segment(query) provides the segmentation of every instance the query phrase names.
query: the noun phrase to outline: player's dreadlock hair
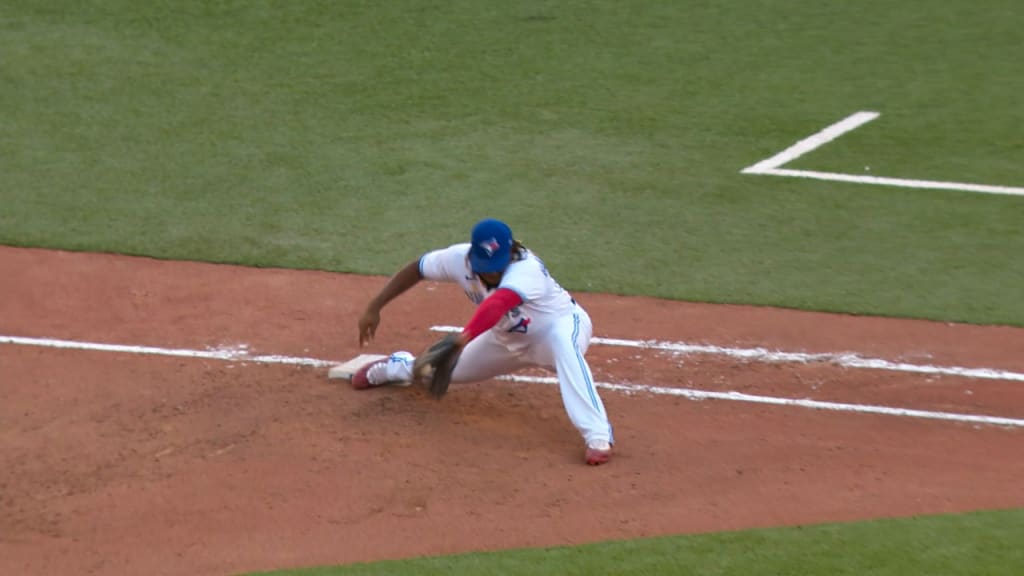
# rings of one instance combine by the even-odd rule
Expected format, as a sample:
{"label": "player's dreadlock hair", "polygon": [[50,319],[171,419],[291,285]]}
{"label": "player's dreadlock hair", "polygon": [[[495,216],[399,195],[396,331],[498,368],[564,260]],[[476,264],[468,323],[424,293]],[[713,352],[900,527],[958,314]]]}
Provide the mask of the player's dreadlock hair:
{"label": "player's dreadlock hair", "polygon": [[511,250],[511,262],[520,261],[526,258],[528,251],[527,247],[517,240],[513,239]]}

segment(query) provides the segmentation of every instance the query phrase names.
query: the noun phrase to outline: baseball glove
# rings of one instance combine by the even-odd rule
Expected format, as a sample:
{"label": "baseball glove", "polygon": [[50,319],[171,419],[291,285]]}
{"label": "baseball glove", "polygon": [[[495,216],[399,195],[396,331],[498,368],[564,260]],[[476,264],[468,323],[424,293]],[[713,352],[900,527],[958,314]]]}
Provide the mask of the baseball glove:
{"label": "baseball glove", "polygon": [[453,333],[447,335],[432,345],[415,359],[413,366],[413,378],[415,382],[426,387],[432,396],[439,399],[445,395],[448,389],[456,362],[463,348],[458,335]]}

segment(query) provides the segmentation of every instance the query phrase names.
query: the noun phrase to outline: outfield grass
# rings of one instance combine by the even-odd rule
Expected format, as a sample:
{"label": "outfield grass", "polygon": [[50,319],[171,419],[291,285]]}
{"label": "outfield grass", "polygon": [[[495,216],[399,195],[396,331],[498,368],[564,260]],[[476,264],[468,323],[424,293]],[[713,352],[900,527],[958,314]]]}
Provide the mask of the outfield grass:
{"label": "outfield grass", "polygon": [[[806,0],[664,1],[269,1],[0,0],[0,243],[232,263],[386,274],[427,248],[462,240],[476,218],[504,217],[570,289],[1024,326],[1024,199],[740,175],[740,170],[858,110],[880,110],[882,118],[796,161],[792,167],[898,177],[1024,186],[1024,76],[1018,72],[1022,40],[1019,0],[870,0],[837,3]],[[787,574],[1020,574],[1022,511],[842,526],[749,532],[329,569],[319,574],[467,573],[614,573]]]}
{"label": "outfield grass", "polygon": [[472,223],[486,214],[506,218],[570,289],[1024,326],[1024,199],[740,175],[739,170],[858,110],[880,110],[883,118],[797,161],[796,167],[908,177],[1024,186],[1024,109],[1018,105],[1024,82],[1015,62],[1022,44],[1016,0],[931,0],[840,2],[745,0],[734,2],[413,2],[130,2],[126,0],[47,2],[4,0],[0,5],[0,196],[0,243],[138,254],[158,257],[386,274],[424,249],[463,239]]}
{"label": "outfield grass", "polygon": [[937,516],[855,523],[721,533],[594,544],[582,546],[486,553],[273,572],[274,576],[415,576],[446,575],[562,576],[607,574],[626,575],[664,575],[741,576],[763,575],[894,576],[919,575],[964,576],[1018,576],[1024,569],[1024,549],[1020,545],[1019,535],[1024,532],[1024,511],[1001,511],[950,516]]}

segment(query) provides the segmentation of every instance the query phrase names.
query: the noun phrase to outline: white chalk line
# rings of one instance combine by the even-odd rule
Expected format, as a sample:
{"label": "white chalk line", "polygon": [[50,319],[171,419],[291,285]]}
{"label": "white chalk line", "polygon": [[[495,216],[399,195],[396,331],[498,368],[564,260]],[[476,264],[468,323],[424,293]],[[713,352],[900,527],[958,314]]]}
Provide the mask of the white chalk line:
{"label": "white chalk line", "polygon": [[[819,410],[887,415],[991,425],[1019,427],[1024,427],[1024,419],[941,412],[880,406],[819,401],[807,399],[794,399],[755,395],[736,392],[718,392],[693,389],[631,384],[618,384],[598,382],[597,387],[631,394],[642,393],[682,397],[692,400],[704,400],[711,399],[784,406],[794,406]],[[557,378],[510,375],[498,379],[529,383],[558,384]]]}
{"label": "white chalk line", "polygon": [[[632,384],[597,382],[596,387],[631,394],[641,393],[683,397],[693,400],[711,399],[784,406],[792,406],[820,410],[887,415],[990,425],[1024,428],[1024,419],[908,409],[883,406],[828,402],[805,399],[793,399],[745,394],[737,392],[722,392]],[[210,350],[173,349],[154,347],[83,342],[46,338],[0,336],[0,344],[8,344],[66,349],[205,359],[227,361],[306,366],[322,368],[337,365],[339,361],[277,355],[249,355],[244,347]],[[557,384],[557,378],[510,375],[498,379],[528,383]]]}
{"label": "white chalk line", "polygon": [[[842,367],[965,377],[975,379],[992,379],[1024,382],[1024,373],[986,368],[973,368],[954,366],[938,366],[896,362],[873,358],[867,358],[851,353],[806,353],[773,351],[762,348],[735,348],[707,345],[690,344],[683,342],[663,342],[594,337],[590,342],[597,344],[644,349],[667,351],[682,354],[702,354],[726,356],[732,358],[769,363],[831,363]],[[434,326],[430,330],[440,332],[450,332],[461,331],[460,327],[446,326]]]}
{"label": "white chalk line", "polygon": [[931,181],[845,174],[839,173],[785,169],[773,169],[760,172],[756,174],[793,177],[829,181],[833,181],[924,189],[950,190],[994,194],[1024,196],[1024,188],[952,182]]}
{"label": "white chalk line", "polygon": [[339,363],[321,359],[272,355],[250,355],[244,347],[226,349],[200,350],[164,348],[145,346],[123,345],[73,341],[56,339],[0,336],[0,344],[10,344],[53,348],[163,356],[272,364],[281,364],[320,367],[328,367]]}
{"label": "white chalk line", "polygon": [[801,156],[879,117],[881,113],[870,111],[859,111],[840,121],[800,141],[772,157],[757,163],[743,170],[742,173],[759,174],[769,170],[773,170],[795,160]]}
{"label": "white chalk line", "polygon": [[784,169],[780,167],[879,117],[881,113],[869,111],[859,111],[782,151],[774,156],[743,169],[740,173],[747,174],[783,176],[821,180],[922,189],[951,190],[995,194],[1024,196],[1024,188],[1018,187],[884,177],[815,171]]}

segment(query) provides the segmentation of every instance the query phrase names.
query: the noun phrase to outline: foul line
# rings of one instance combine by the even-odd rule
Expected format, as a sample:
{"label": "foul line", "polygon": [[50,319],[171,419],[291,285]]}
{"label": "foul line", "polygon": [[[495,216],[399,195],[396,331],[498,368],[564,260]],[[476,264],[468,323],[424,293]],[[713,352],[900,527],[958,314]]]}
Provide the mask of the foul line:
{"label": "foul line", "polygon": [[[819,410],[875,414],[1024,428],[1024,419],[897,408],[885,406],[840,403],[753,395],[736,392],[721,392],[657,386],[595,382],[596,387],[630,394],[641,393],[683,397],[693,400],[711,399],[786,406],[795,406]],[[173,349],[145,346],[122,345],[72,341],[55,339],[0,336],[0,344],[9,344],[92,351],[113,352],[245,362],[323,367],[333,366],[339,362],[314,358],[273,355],[249,355],[245,346],[228,349],[205,350]],[[499,377],[502,380],[530,383],[557,384],[557,378],[551,378],[511,375]]]}
{"label": "foul line", "polygon": [[73,341],[45,338],[36,338],[0,336],[0,344],[11,344],[66,349],[124,353],[232,361],[249,362],[269,364],[282,364],[321,367],[328,367],[337,364],[337,362],[312,358],[294,357],[274,355],[249,355],[245,346],[211,350],[172,349],[144,346],[122,345]]}
{"label": "foul line", "polygon": [[[668,351],[681,354],[699,354],[718,355],[739,359],[769,363],[829,363],[848,368],[873,369],[904,372],[955,376],[978,379],[987,379],[1017,381],[1024,382],[1024,373],[1013,372],[988,368],[972,368],[953,366],[939,366],[894,362],[876,358],[867,358],[851,353],[820,353],[816,354],[792,352],[772,351],[762,348],[735,348],[706,345],[689,344],[684,342],[663,342],[594,337],[590,342],[597,344],[655,350]],[[435,326],[430,329],[437,332],[460,332],[461,328],[450,326]]]}
{"label": "foul line", "polygon": [[884,177],[789,169],[781,169],[782,166],[819,147],[879,117],[881,113],[869,111],[860,111],[842,120],[799,142],[770,158],[757,163],[742,170],[742,174],[772,175],[854,183],[925,189],[954,190],[982,193],[1024,196],[1024,188],[1016,187]]}
{"label": "foul line", "polygon": [[[692,400],[705,400],[710,399],[785,406],[795,406],[819,410],[887,415],[1003,426],[1024,427],[1024,419],[941,412],[880,406],[819,401],[806,399],[794,399],[754,395],[736,392],[718,392],[692,389],[630,384],[595,383],[600,388],[624,392],[628,394],[643,393],[682,397]],[[530,383],[558,384],[557,378],[510,375],[498,378],[505,380]]]}

